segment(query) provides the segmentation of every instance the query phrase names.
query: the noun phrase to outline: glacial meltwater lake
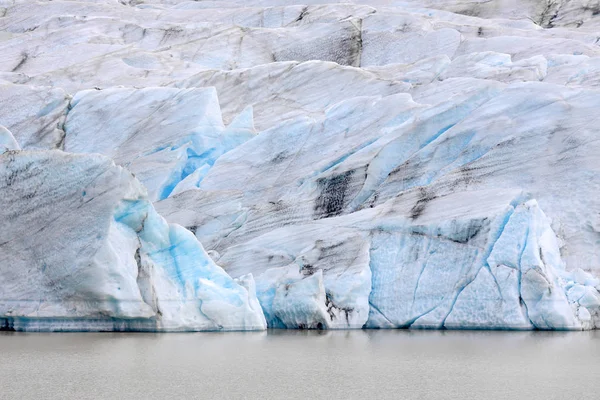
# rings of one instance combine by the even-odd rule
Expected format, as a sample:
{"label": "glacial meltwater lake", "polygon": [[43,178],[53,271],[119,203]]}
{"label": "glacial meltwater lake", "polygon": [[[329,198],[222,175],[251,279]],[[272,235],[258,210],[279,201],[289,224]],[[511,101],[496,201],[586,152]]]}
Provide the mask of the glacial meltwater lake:
{"label": "glacial meltwater lake", "polygon": [[184,333],[180,334],[94,333],[29,334],[4,332],[0,334],[0,399],[338,399],[569,399],[600,399],[600,332],[521,332],[361,330],[355,331],[275,331],[252,333]]}

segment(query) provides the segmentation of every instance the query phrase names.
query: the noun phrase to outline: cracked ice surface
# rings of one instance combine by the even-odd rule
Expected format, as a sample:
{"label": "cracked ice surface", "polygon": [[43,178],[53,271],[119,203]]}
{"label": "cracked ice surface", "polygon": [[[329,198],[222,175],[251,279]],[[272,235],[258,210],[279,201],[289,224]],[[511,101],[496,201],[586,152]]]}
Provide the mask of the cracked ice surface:
{"label": "cracked ice surface", "polygon": [[301,4],[283,0],[142,0],[48,1],[0,0],[0,131],[2,215],[0,314],[5,326],[16,329],[57,329],[174,330],[302,328],[596,329],[600,324],[600,223],[600,147],[597,110],[600,105],[599,6],[588,1],[337,0],[308,0]]}

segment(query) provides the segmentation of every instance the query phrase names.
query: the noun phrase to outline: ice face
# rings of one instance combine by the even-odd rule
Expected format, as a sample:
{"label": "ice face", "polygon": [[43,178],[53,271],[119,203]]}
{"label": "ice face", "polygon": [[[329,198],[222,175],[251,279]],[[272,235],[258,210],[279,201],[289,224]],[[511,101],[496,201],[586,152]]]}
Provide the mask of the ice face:
{"label": "ice face", "polygon": [[[2,187],[3,250],[0,269],[7,276],[0,297],[20,299],[16,308],[3,310],[4,321],[19,329],[181,330],[291,328],[593,329],[600,325],[600,241],[598,108],[600,73],[597,9],[582,1],[497,1],[491,2],[355,0],[348,2],[317,0],[301,6],[284,0],[217,1],[149,0],[138,2],[28,2],[19,0],[0,3],[0,126],[0,149],[5,180]],[[42,222],[52,226],[24,234]],[[73,154],[29,151],[61,149]]]}
{"label": "ice face", "polygon": [[139,182],[127,171],[101,155],[73,155],[57,151],[48,152],[8,152],[1,155],[2,206],[6,217],[2,231],[0,272],[3,284],[0,290],[0,313],[5,325],[20,330],[199,330],[265,329],[264,315],[257,305],[252,278],[244,277],[245,285],[239,285],[211,260],[193,235],[182,227],[169,224],[155,212]]}

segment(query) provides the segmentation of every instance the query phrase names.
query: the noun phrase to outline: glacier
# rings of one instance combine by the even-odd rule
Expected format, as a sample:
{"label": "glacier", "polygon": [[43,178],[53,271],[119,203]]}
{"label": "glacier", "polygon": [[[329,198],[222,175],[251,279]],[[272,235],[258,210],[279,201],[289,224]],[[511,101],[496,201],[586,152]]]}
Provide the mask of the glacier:
{"label": "glacier", "polygon": [[32,331],[162,331],[401,328],[428,329],[584,330],[600,328],[600,132],[596,110],[600,105],[600,5],[588,1],[330,0],[218,0],[201,2],[181,0],[0,0],[0,283],[0,329]]}

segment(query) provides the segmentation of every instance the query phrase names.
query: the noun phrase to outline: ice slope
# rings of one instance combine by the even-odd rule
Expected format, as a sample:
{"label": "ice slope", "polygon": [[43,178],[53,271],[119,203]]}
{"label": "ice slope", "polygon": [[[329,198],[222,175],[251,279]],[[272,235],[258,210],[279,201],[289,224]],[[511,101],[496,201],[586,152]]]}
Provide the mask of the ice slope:
{"label": "ice slope", "polygon": [[215,88],[196,89],[148,88],[138,89],[116,88],[78,92],[70,104],[70,110],[65,125],[64,151],[83,153],[101,153],[110,157],[133,172],[148,190],[151,201],[167,198],[184,179],[188,188],[196,187],[218,157],[254,136],[254,130],[251,107],[246,109],[226,128],[223,124]]}
{"label": "ice slope", "polygon": [[144,187],[126,170],[117,166],[108,158],[98,155],[77,155],[54,151],[27,152],[10,151],[0,155],[0,205],[3,211],[3,228],[0,233],[0,319],[3,329],[64,331],[73,330],[140,330],[159,331],[265,329],[265,319],[255,296],[254,281],[249,275],[235,281],[211,260],[192,234],[180,226],[168,223],[158,215],[147,198]]}
{"label": "ice slope", "polygon": [[[102,153],[133,172],[148,189],[148,198],[161,216],[192,231],[212,259],[252,292],[251,272],[256,280],[256,296],[270,327],[317,328],[404,327],[498,329],[591,329],[599,326],[600,238],[598,109],[600,76],[599,15],[596,1],[520,1],[308,0],[300,4],[283,0],[220,0],[199,2],[180,0],[132,0],[46,1],[0,0],[0,124],[11,132],[0,132],[0,151],[20,147],[26,150],[59,149],[75,153]],[[42,191],[31,196],[37,201],[50,201],[51,193]],[[218,323],[192,328],[188,324],[177,329],[213,329]],[[105,329],[130,329],[133,325],[120,325]],[[254,296],[247,306],[256,311]],[[144,213],[133,206],[132,215]]]}

